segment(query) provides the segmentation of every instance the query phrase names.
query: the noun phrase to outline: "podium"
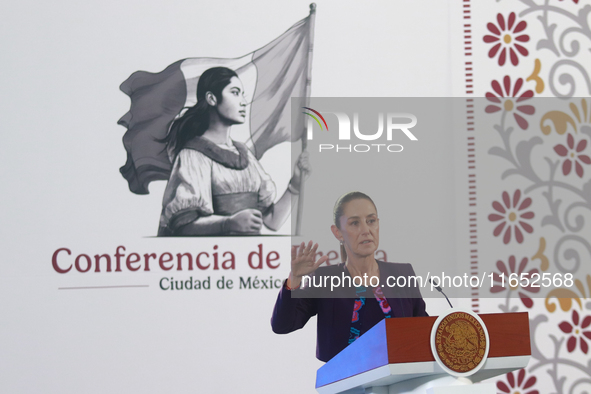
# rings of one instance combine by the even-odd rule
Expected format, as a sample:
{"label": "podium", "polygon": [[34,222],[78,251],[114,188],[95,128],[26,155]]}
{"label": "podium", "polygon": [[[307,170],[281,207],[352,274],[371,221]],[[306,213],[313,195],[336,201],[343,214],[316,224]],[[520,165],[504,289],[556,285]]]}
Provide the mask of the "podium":
{"label": "podium", "polygon": [[[316,388],[319,394],[343,393],[350,394],[376,394],[399,393],[428,394],[497,393],[493,384],[473,384],[526,366],[531,356],[529,328],[529,320],[527,312],[517,313],[471,314],[484,325],[487,336],[486,352],[477,368],[465,373],[451,371],[442,361],[433,346],[434,338],[438,335],[441,350],[441,334],[448,335],[445,340],[453,345],[459,335],[454,336],[453,327],[444,327],[441,322],[445,316],[451,316],[456,310],[451,310],[450,314],[438,317],[390,318],[383,320],[334,357],[317,371]],[[471,330],[471,338],[475,338]]]}

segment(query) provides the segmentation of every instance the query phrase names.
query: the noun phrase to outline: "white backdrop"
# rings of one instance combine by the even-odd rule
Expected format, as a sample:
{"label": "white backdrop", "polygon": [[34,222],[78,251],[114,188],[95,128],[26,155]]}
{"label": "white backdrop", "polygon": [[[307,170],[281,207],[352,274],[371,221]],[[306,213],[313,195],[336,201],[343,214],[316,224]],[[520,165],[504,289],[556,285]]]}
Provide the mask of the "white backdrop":
{"label": "white backdrop", "polygon": [[[155,239],[165,181],[153,183],[148,196],[132,195],[118,169],[126,160],[121,140],[125,129],[115,123],[129,109],[129,99],[117,88],[134,70],[159,71],[177,60],[189,57],[238,57],[263,46],[308,14],[308,2],[258,0],[245,2],[213,1],[59,1],[51,2],[22,1],[3,5],[0,17],[2,143],[0,149],[2,180],[2,259],[0,263],[0,391],[10,393],[42,393],[277,392],[294,393],[313,392],[316,369],[322,364],[315,359],[315,322],[285,337],[272,334],[269,321],[277,290],[162,291],[157,285],[162,277],[212,279],[212,288],[219,277],[287,277],[290,238],[225,238]],[[312,93],[316,97],[354,96],[450,96],[452,91],[449,28],[448,24],[449,4],[438,0],[418,2],[384,0],[371,2],[319,0],[316,20]],[[163,271],[153,262],[150,272],[98,272],[57,274],[50,261],[57,248],[70,248],[69,266],[77,254],[114,254],[117,246],[124,245],[127,253],[199,252],[232,251],[236,254],[236,271]],[[411,222],[429,238],[452,246],[453,196],[449,189],[432,190],[424,179],[450,176],[453,168],[424,161],[401,183],[402,199],[431,193],[438,203],[424,216],[402,212],[401,223]],[[262,242],[265,252],[279,251],[279,269],[251,270],[245,257]],[[390,249],[403,261],[414,252],[403,232]],[[148,285],[136,288],[57,290],[64,286]],[[453,248],[422,250],[423,259],[436,259],[443,253],[453,258]],[[437,314],[446,307],[441,300],[428,300],[428,313]],[[262,162],[268,169],[279,155],[269,152]]]}

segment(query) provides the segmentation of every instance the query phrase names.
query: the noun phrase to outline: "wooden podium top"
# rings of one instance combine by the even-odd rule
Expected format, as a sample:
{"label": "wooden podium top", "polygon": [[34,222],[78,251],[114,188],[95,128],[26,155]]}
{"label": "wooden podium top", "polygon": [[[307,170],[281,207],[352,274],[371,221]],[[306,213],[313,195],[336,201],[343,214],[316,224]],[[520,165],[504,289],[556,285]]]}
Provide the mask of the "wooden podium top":
{"label": "wooden podium top", "polygon": [[[431,351],[430,340],[431,329],[437,317],[416,317],[411,318],[385,319],[388,348],[387,346],[389,364],[396,363],[435,361]],[[489,357],[502,357],[524,355],[531,355],[531,350],[529,332],[529,321],[527,312],[506,314],[500,313],[479,315],[488,329],[490,344]]]}
{"label": "wooden podium top", "polygon": [[[346,348],[318,370],[316,388],[390,364],[420,365],[415,363],[435,363],[435,359],[432,353],[430,342],[431,330],[438,317],[415,317],[411,318],[391,318],[383,320]],[[531,355],[531,349],[529,331],[529,321],[527,312],[519,313],[505,313],[483,314],[479,315],[488,330],[490,346],[488,358],[498,358]]]}

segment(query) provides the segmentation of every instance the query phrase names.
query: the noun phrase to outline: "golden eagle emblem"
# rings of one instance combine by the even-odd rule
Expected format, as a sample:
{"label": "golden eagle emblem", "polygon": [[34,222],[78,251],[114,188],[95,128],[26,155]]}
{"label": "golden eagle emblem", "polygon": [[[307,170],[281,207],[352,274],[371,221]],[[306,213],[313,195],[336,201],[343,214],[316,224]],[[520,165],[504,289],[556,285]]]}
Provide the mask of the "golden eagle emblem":
{"label": "golden eagle emblem", "polygon": [[475,317],[468,313],[464,312],[453,312],[444,318],[436,329],[435,340],[435,347],[437,354],[444,365],[453,371],[463,373],[468,372],[477,367],[483,359],[486,348],[486,336],[483,328],[481,324]]}

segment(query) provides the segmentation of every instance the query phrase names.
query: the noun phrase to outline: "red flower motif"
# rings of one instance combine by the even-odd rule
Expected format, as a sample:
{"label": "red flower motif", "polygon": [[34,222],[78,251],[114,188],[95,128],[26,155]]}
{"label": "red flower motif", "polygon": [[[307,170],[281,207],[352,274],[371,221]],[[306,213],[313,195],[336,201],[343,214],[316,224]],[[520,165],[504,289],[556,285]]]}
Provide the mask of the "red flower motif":
{"label": "red flower motif", "polygon": [[359,319],[359,310],[363,307],[364,303],[364,301],[360,300],[355,300],[354,303],[354,308],[352,318],[352,322],[357,322]]}
{"label": "red flower motif", "polygon": [[523,220],[528,220],[534,218],[534,213],[530,211],[518,213],[528,208],[532,204],[532,199],[528,197],[520,203],[521,193],[518,188],[514,193],[512,202],[508,193],[504,190],[502,197],[504,205],[495,200],[492,205],[497,213],[489,214],[488,219],[492,222],[503,221],[497,225],[493,232],[493,236],[498,236],[505,230],[503,241],[506,245],[510,242],[512,232],[514,232],[516,241],[521,244],[524,239],[521,229],[531,234],[533,230],[532,226]]}
{"label": "red flower motif", "polygon": [[591,330],[583,330],[591,326],[591,316],[585,316],[579,327],[579,315],[576,310],[573,310],[572,317],[572,323],[565,321],[559,324],[559,328],[566,334],[572,334],[567,341],[567,348],[568,352],[573,352],[576,347],[577,337],[579,338],[580,348],[584,354],[588,354],[589,347],[585,339],[585,337],[591,341]]}
{"label": "red flower motif", "polygon": [[511,12],[507,19],[507,25],[503,14],[497,14],[497,20],[498,24],[488,23],[486,28],[494,35],[485,35],[483,39],[485,43],[495,43],[488,53],[489,58],[494,58],[501,48],[498,60],[499,66],[503,66],[506,60],[507,50],[510,54],[511,62],[515,67],[519,62],[517,51],[523,56],[527,56],[529,54],[527,49],[516,42],[524,43],[529,41],[529,36],[526,34],[517,35],[527,28],[527,21],[521,21],[515,25],[516,18],[515,13]]}
{"label": "red flower motif", "polygon": [[517,378],[516,382],[513,372],[509,372],[506,376],[507,380],[507,384],[503,381],[497,381],[497,388],[504,393],[517,394],[539,394],[539,390],[524,391],[536,384],[537,378],[534,376],[530,376],[526,381],[525,376],[526,376],[525,369],[521,369],[517,374],[516,372]]}
{"label": "red flower motif", "polygon": [[[571,0],[576,4],[578,4],[579,0]],[[562,1],[564,0],[560,0],[558,1]]]}
{"label": "red flower motif", "polygon": [[581,162],[588,165],[591,164],[591,158],[587,155],[579,154],[587,147],[587,140],[583,139],[578,142],[575,149],[575,141],[573,135],[568,132],[567,139],[567,147],[561,144],[556,145],[554,148],[555,152],[560,156],[566,158],[562,166],[563,175],[567,176],[571,171],[573,161],[575,164],[575,170],[577,175],[582,179],[584,172]]}
{"label": "red flower motif", "polygon": [[[523,79],[518,77],[513,87],[513,91],[511,94],[511,79],[509,76],[505,76],[503,80],[504,90],[503,89],[498,81],[494,80],[491,83],[492,88],[496,94],[489,92],[486,93],[487,100],[496,104],[488,105],[485,109],[485,113],[493,113],[503,109],[508,112],[515,110],[527,115],[531,115],[535,113],[535,108],[530,105],[519,105],[515,107],[515,104],[527,100],[535,95],[532,90],[527,90],[518,96],[518,95],[523,84]],[[520,115],[516,112],[513,112],[514,117],[520,128],[524,130],[528,128],[528,122]]]}
{"label": "red flower motif", "polygon": [[[539,293],[540,287],[531,287],[532,275],[536,273],[539,274],[539,270],[535,268],[529,271],[524,271],[528,263],[528,258],[524,257],[521,261],[519,266],[516,271],[516,259],[513,255],[509,257],[508,264],[509,270],[503,261],[499,260],[497,262],[497,267],[500,272],[494,276],[494,286],[489,290],[493,293],[502,292],[508,288],[512,291],[516,290],[520,288],[525,291],[532,293]],[[533,300],[525,293],[518,290],[518,294],[525,307],[530,308],[533,306]],[[520,287],[521,283],[526,283],[522,278],[522,273],[526,273],[528,275],[523,275],[531,283],[525,287]],[[518,285],[514,287],[511,286],[511,282],[513,282],[517,279]],[[517,274],[512,276],[512,278],[510,282],[510,274]],[[504,275],[504,280],[501,279]]]}

